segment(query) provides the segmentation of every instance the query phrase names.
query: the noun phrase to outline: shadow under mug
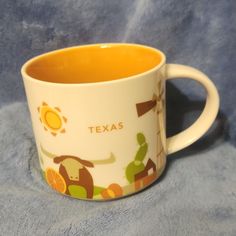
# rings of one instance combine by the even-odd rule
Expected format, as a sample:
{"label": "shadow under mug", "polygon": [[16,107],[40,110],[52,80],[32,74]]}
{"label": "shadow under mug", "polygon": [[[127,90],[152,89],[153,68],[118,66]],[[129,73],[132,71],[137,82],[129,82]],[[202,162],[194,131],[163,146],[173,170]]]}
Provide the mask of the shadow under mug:
{"label": "shadow under mug", "polygon": [[[219,96],[214,85],[205,74],[189,66],[173,64],[166,64],[165,54],[157,49],[142,45],[118,43],[105,43],[72,47],[54,51],[35,57],[24,64],[21,70],[24,82],[42,172],[48,184],[57,191],[75,198],[90,200],[105,200],[119,198],[139,191],[153,183],[162,173],[166,164],[166,155],[187,147],[201,137],[209,128],[215,119],[219,108]],[[166,138],[165,121],[165,84],[167,79],[174,79],[178,77],[191,79],[198,82],[205,88],[207,95],[205,107],[201,115],[193,125],[176,135]]]}

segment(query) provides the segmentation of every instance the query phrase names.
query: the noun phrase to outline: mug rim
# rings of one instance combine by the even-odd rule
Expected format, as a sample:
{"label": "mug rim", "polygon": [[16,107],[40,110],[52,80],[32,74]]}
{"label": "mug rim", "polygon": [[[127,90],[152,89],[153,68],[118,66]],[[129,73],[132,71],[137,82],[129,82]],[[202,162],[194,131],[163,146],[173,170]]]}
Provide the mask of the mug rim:
{"label": "mug rim", "polygon": [[[21,73],[23,77],[23,79],[26,79],[36,83],[48,85],[53,86],[64,86],[68,87],[73,86],[73,87],[78,86],[88,86],[101,85],[110,84],[128,81],[140,77],[144,76],[155,71],[159,69],[164,65],[166,61],[166,57],[164,53],[160,50],[156,48],[149,46],[140,44],[132,43],[94,43],[90,44],[85,44],[68,47],[58,49],[44,53],[43,53],[28,60],[22,65],[21,69]],[[97,46],[103,48],[108,46],[112,47],[113,46],[133,46],[147,49],[152,50],[152,51],[161,55],[161,60],[157,65],[152,68],[141,73],[126,77],[122,77],[118,79],[114,80],[104,81],[89,82],[81,83],[68,83],[52,82],[40,80],[33,77],[29,75],[26,71],[29,66],[37,60],[46,56],[55,54],[63,51],[67,51],[79,48],[94,47],[92,46]]]}

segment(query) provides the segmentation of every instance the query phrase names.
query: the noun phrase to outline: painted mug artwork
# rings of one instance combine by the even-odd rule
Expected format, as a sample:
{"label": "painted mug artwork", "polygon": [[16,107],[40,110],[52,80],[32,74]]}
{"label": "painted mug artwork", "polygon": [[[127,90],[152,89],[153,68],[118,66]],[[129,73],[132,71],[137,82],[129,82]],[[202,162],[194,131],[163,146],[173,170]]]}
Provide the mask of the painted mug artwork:
{"label": "painted mug artwork", "polygon": [[[116,163],[116,156],[111,152],[109,157],[105,159],[88,160],[67,154],[59,155],[53,154],[40,145],[40,162],[44,178],[52,188],[59,192],[76,198],[87,199],[106,199],[122,197],[123,196],[139,190],[151,184],[157,177],[159,171],[159,175],[163,169],[165,158],[164,150],[163,147],[154,160],[146,157],[148,152],[148,144],[144,134],[140,132],[136,134],[137,150],[132,161],[125,166],[125,176],[129,184],[122,186],[118,183],[111,183],[107,186],[95,186],[94,184],[93,177],[88,169],[92,168],[96,168],[96,165],[104,165]],[[68,119],[61,114],[61,109],[58,107],[50,107],[46,102],[42,102],[41,106],[37,107],[37,109],[40,115],[39,117],[42,127],[45,131],[49,131],[55,137],[58,133],[62,134],[66,132],[65,125],[67,123]],[[152,110],[155,112],[155,108],[158,102],[162,104],[163,90],[162,90],[157,98],[156,94],[153,99],[153,100],[137,104],[136,105],[136,109],[138,117]],[[53,169],[50,164],[45,166],[44,161],[46,158],[51,159],[55,165]],[[160,130],[157,131],[157,139],[160,139]],[[158,110],[157,114],[163,111],[162,110]],[[108,129],[107,127],[103,129]]]}
{"label": "painted mug artwork", "polygon": [[[98,44],[79,46],[58,50],[38,56],[26,62],[22,68],[22,72],[39,158],[42,174],[48,185],[59,193],[80,199],[101,201],[120,198],[138,192],[155,182],[163,172],[165,168],[167,155],[188,146],[202,136],[209,128],[217,115],[219,104],[219,98],[216,88],[206,75],[196,69],[186,66],[169,64],[165,64],[165,56],[161,51],[147,46],[132,44],[116,43],[112,44]],[[186,130],[170,138],[166,138],[165,131],[166,124],[165,119],[165,84],[167,79],[179,78],[180,77],[194,79],[204,86],[208,94],[205,109],[196,122]]]}
{"label": "painted mug artwork", "polygon": [[[58,164],[56,168],[44,167],[43,161],[41,161],[41,166],[43,171],[43,175],[50,186],[58,192],[77,198],[86,199],[107,199],[121,197],[125,194],[126,195],[138,190],[140,190],[146,186],[150,185],[157,177],[157,167],[155,163],[161,163],[163,167],[164,156],[163,153],[159,153],[154,162],[150,157],[144,165],[144,160],[147,152],[148,146],[145,140],[145,136],[141,133],[137,133],[137,140],[139,147],[133,161],[129,163],[125,169],[125,175],[129,184],[125,186],[121,186],[117,183],[112,183],[107,186],[95,186],[92,175],[89,171],[89,168],[96,168],[96,165],[106,165],[115,163],[116,158],[112,152],[109,158],[100,160],[87,161],[75,156],[66,155],[58,156],[47,151],[41,146],[41,155],[53,160],[54,164]],[[159,171],[162,169],[160,164]]]}

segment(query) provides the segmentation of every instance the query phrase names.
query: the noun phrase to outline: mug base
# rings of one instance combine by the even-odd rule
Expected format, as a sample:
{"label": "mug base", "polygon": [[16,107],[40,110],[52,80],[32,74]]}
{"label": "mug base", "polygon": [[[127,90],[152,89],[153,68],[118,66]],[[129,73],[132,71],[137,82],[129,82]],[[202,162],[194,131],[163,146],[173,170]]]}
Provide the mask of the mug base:
{"label": "mug base", "polygon": [[68,194],[64,192],[63,192],[51,185],[45,177],[45,174],[42,170],[42,175],[44,179],[51,188],[58,193],[76,199],[88,201],[102,202],[107,201],[118,200],[122,198],[128,197],[144,190],[154,183],[154,182],[158,180],[161,175],[163,174],[166,164],[167,163],[163,163],[164,165],[159,170],[155,172],[151,175],[145,176],[145,177],[130,184],[122,187],[117,184],[111,184],[107,189],[94,186],[94,193],[92,197],[90,198],[86,197],[82,197],[81,191],[80,190],[80,195],[78,194],[79,190],[79,186],[75,186],[74,188],[78,187],[77,188],[77,195],[75,190],[74,189],[74,194],[72,190]]}

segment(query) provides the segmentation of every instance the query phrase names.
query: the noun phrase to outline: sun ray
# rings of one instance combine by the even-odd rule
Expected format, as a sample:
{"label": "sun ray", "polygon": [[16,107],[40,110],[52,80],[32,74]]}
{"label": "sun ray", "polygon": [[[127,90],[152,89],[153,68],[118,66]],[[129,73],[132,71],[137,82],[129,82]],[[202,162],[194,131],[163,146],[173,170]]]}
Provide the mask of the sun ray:
{"label": "sun ray", "polygon": [[55,110],[59,111],[60,113],[61,111],[59,107],[55,107]]}
{"label": "sun ray", "polygon": [[64,127],[60,132],[61,133],[65,133],[66,131]]}
{"label": "sun ray", "polygon": [[67,122],[67,118],[63,116],[63,119],[66,124]]}

